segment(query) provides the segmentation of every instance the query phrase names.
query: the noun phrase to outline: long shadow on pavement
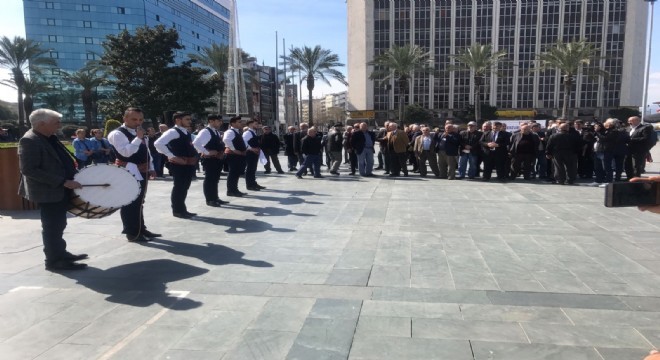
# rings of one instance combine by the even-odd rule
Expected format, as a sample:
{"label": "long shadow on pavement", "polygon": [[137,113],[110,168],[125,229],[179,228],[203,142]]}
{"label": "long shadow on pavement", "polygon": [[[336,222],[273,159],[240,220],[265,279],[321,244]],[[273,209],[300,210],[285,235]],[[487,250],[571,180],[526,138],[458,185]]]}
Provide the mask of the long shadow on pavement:
{"label": "long shadow on pavement", "polygon": [[244,257],[245,253],[233,249],[219,244],[207,243],[201,245],[162,239],[153,239],[152,241],[144,243],[139,243],[143,246],[163,250],[175,255],[179,255],[189,257],[196,258],[208,264],[218,266],[230,264],[236,264],[255,267],[273,267],[273,264],[264,261],[245,259]]}
{"label": "long shadow on pavement", "polygon": [[210,223],[216,225],[229,227],[226,231],[228,233],[255,233],[268,231],[281,232],[293,232],[296,230],[284,228],[276,228],[272,225],[266,222],[258,220],[250,219],[241,220],[218,218],[203,216],[198,216],[191,218],[191,220]]}
{"label": "long shadow on pavement", "polygon": [[230,204],[222,205],[223,208],[250,212],[254,212],[256,216],[287,216],[289,215],[305,217],[311,217],[316,215],[311,214],[301,213],[295,213],[290,210],[281,208],[271,207],[263,207],[247,206]]}
{"label": "long shadow on pavement", "polygon": [[96,292],[109,295],[105,300],[112,302],[139,307],[145,307],[155,304],[159,304],[170,309],[185,310],[196,308],[203,304],[194,300],[179,296],[175,293],[167,292],[167,283],[173,282],[202,275],[210,270],[201,268],[168,259],[154,259],[121,265],[104,270],[90,267],[82,271],[62,272],[60,274],[69,278],[76,280],[78,284]]}
{"label": "long shadow on pavement", "polygon": [[250,193],[248,199],[256,199],[266,201],[274,201],[278,202],[282,205],[292,205],[305,203],[308,204],[315,204],[319,205],[324,203],[318,202],[305,200],[305,199],[298,197],[291,196],[286,198],[270,196],[258,195],[254,195],[254,193]]}

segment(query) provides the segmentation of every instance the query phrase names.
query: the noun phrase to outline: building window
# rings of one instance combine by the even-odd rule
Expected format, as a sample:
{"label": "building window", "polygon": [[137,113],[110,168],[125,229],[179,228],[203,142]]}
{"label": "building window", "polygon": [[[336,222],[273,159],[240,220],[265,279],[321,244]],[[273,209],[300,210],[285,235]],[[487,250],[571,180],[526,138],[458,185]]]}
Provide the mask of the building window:
{"label": "building window", "polygon": [[93,44],[94,42],[93,43],[93,38],[91,37],[85,37],[85,44]]}
{"label": "building window", "polygon": [[156,21],[160,21],[160,16],[158,15],[156,15]]}
{"label": "building window", "polygon": [[91,21],[83,21],[83,27],[87,28],[91,28],[92,26],[92,25]]}
{"label": "building window", "polygon": [[87,60],[95,60],[95,58],[96,58],[94,53],[87,53],[86,56]]}
{"label": "building window", "polygon": [[55,35],[49,35],[48,38],[49,42],[57,42],[57,36]]}
{"label": "building window", "polygon": [[120,14],[125,14],[125,8],[123,7],[117,7],[117,13]]}
{"label": "building window", "polygon": [[59,56],[58,52],[51,51],[49,54],[50,58],[57,59],[59,58]]}
{"label": "building window", "polygon": [[49,26],[53,26],[57,25],[55,23],[55,19],[47,19],[47,25]]}
{"label": "building window", "polygon": [[82,11],[86,12],[90,12],[90,5],[88,4],[83,4],[81,5],[82,7]]}
{"label": "building window", "polygon": [[54,3],[52,2],[45,2],[45,8],[48,9],[54,9]]}
{"label": "building window", "polygon": [[60,70],[58,69],[53,68],[52,70],[51,68],[51,74],[54,75],[60,75]]}
{"label": "building window", "polygon": [[127,29],[126,28],[126,24],[123,23],[119,23],[118,25],[118,29],[123,30]]}

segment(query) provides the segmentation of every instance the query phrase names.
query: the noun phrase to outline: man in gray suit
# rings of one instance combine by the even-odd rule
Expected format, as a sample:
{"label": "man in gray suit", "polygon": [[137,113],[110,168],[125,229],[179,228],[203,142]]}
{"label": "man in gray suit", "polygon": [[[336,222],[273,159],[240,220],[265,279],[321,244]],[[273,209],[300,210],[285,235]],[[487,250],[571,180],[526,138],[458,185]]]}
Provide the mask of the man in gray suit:
{"label": "man in gray suit", "polygon": [[45,257],[45,268],[52,271],[85,269],[88,265],[74,262],[88,258],[87,254],[74,255],[67,251],[63,233],[67,223],[66,216],[72,189],[81,188],[81,184],[73,180],[76,170],[72,155],[64,146],[55,135],[61,125],[61,114],[47,109],[39,109],[32,112],[29,117],[32,126],[19,141],[18,151],[20,170],[22,175],[19,186],[19,194],[28,200],[39,203],[42,226],[42,235]]}

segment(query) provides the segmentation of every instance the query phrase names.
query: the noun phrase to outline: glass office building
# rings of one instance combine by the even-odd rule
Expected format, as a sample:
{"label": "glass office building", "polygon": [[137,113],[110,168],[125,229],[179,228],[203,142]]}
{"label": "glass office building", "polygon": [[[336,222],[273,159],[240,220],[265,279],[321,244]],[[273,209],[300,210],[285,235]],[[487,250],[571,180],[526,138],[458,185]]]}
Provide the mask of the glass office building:
{"label": "glass office building", "polygon": [[[139,27],[163,25],[177,30],[179,34],[179,43],[184,47],[176,51],[175,60],[179,63],[188,59],[188,54],[197,52],[213,43],[229,44],[232,1],[228,0],[58,0],[51,1],[33,0],[24,0],[24,9],[26,38],[42,44],[43,48],[50,49],[48,56],[57,60],[58,69],[53,69],[47,74],[49,82],[61,91],[71,86],[62,80],[59,74],[59,69],[69,72],[74,72],[84,67],[88,61],[99,59],[103,52],[102,44],[108,35],[117,34],[123,30],[134,31]],[[82,110],[76,112],[76,118],[81,119]],[[76,108],[81,108],[79,103]]]}
{"label": "glass office building", "polygon": [[[405,96],[404,104],[419,104],[435,111],[442,117],[448,117],[474,103],[474,79],[470,71],[447,71],[453,60],[450,55],[459,53],[474,43],[492,44],[495,50],[505,50],[512,66],[504,67],[485,79],[481,92],[481,101],[502,109],[533,109],[546,114],[557,114],[563,102],[563,88],[561,75],[555,71],[529,72],[534,68],[536,55],[544,51],[558,40],[586,39],[600,49],[603,59],[594,65],[611,73],[610,79],[591,78],[581,74],[577,78],[571,97],[571,107],[576,108],[576,114],[591,114],[603,116],[608,109],[624,106],[641,106],[642,98],[646,45],[647,3],[643,1],[604,0],[348,0],[349,47],[348,52],[349,110],[375,110],[384,113],[397,107],[399,96]],[[433,75],[414,74],[408,94],[400,94],[395,82],[384,84],[368,79],[372,69],[367,63],[394,45],[401,46],[414,43],[430,53],[437,73]]]}

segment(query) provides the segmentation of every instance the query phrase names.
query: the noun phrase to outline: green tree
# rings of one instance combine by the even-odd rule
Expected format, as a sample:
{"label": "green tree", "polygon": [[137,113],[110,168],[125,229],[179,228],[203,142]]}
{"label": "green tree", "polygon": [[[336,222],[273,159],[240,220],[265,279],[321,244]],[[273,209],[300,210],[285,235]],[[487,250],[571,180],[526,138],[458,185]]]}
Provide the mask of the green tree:
{"label": "green tree", "polygon": [[0,66],[9,69],[12,75],[11,80],[15,85],[17,90],[17,94],[19,118],[19,127],[22,134],[25,130],[25,118],[23,95],[23,90],[26,80],[25,71],[29,71],[32,76],[36,76],[40,74],[40,68],[43,66],[56,66],[56,61],[49,57],[43,57],[48,51],[41,48],[39,44],[21,37],[16,37],[12,40],[5,36],[0,39]]}
{"label": "green tree", "polygon": [[386,82],[392,79],[396,80],[399,91],[399,99],[398,110],[399,124],[403,125],[404,98],[410,86],[410,80],[416,73],[429,74],[434,72],[431,61],[431,56],[430,52],[424,52],[418,45],[406,45],[402,47],[395,45],[391,48],[375,58],[367,64],[375,67],[370,75],[370,79],[378,80],[382,83]]}
{"label": "green tree", "polygon": [[34,109],[34,99],[42,96],[50,90],[51,90],[51,86],[47,83],[43,82],[37,77],[31,77],[33,78],[26,79],[23,87],[24,99],[24,108],[26,117],[30,115]]}
{"label": "green tree", "polygon": [[496,71],[499,64],[507,55],[506,51],[502,50],[494,52],[491,44],[487,44],[483,45],[479,43],[475,43],[456,55],[451,55],[455,63],[449,67],[449,71],[464,70],[469,70],[472,72],[474,89],[474,99],[475,119],[478,124],[482,120],[481,105],[481,87],[484,83],[485,79],[491,72]]}
{"label": "green tree", "polygon": [[418,104],[412,104],[405,107],[404,117],[407,122],[414,123],[427,123],[433,119],[433,112]]}
{"label": "green tree", "polygon": [[[499,119],[496,113],[498,108],[482,102],[480,112],[480,119],[486,121]],[[477,119],[474,105],[468,105],[464,111],[465,116],[465,120],[470,121]]]}
{"label": "green tree", "polygon": [[200,54],[189,54],[189,57],[202,65],[211,69],[211,80],[214,84],[217,95],[217,114],[224,114],[223,108],[224,94],[226,83],[226,74],[228,70],[228,65],[229,47],[224,44],[218,44],[214,43],[209,47],[204,47]]}
{"label": "green tree", "polygon": [[62,95],[60,93],[56,92],[50,92],[40,96],[40,100],[43,102],[45,107],[52,110],[56,111],[60,111],[59,110],[62,105],[63,101]]}
{"label": "green tree", "polygon": [[78,92],[74,89],[69,89],[62,92],[62,103],[66,110],[65,118],[70,122],[74,122],[76,117],[75,106],[79,97]]}
{"label": "green tree", "polygon": [[607,80],[609,77],[609,73],[597,67],[589,66],[595,61],[600,59],[600,50],[593,44],[581,39],[582,40],[565,43],[559,40],[545,52],[536,55],[536,59],[538,63],[538,67],[529,71],[533,72],[536,71],[543,72],[549,70],[557,70],[562,76],[562,81],[564,89],[562,112],[562,117],[568,120],[570,95],[574,84],[575,78],[581,72],[591,78],[602,76]]}
{"label": "green tree", "polygon": [[170,67],[166,68],[163,74],[163,81],[167,84],[171,84],[174,90],[164,95],[164,100],[167,104],[169,109],[180,109],[199,114],[206,112],[206,108],[213,105],[212,97],[216,89],[213,82],[205,80],[205,76],[209,73],[208,69],[196,67],[192,67],[192,59],[178,66]]}
{"label": "green tree", "polygon": [[624,122],[626,122],[629,117],[637,116],[641,116],[641,112],[639,111],[640,110],[623,107],[621,107],[621,108],[609,110],[608,114],[609,112],[610,117],[616,118]]}
{"label": "green tree", "polygon": [[84,111],[85,120],[85,124],[88,129],[92,128],[93,107],[95,100],[95,92],[96,88],[104,83],[107,79],[105,74],[99,72],[99,68],[95,67],[86,67],[74,73],[63,73],[64,79],[82,88],[80,95]]}
{"label": "green tree", "polygon": [[109,134],[111,132],[122,125],[120,121],[112,119],[108,119],[105,123],[104,137],[108,138],[107,137]]}
{"label": "green tree", "polygon": [[312,92],[315,86],[315,80],[321,80],[330,86],[327,76],[336,80],[345,85],[347,85],[344,75],[335,68],[344,66],[344,64],[339,62],[339,56],[333,53],[328,49],[323,49],[319,44],[312,48],[305,46],[301,48],[292,48],[285,60],[290,66],[290,72],[300,71],[303,78],[306,82],[308,93],[309,125],[313,127],[313,103]]}

